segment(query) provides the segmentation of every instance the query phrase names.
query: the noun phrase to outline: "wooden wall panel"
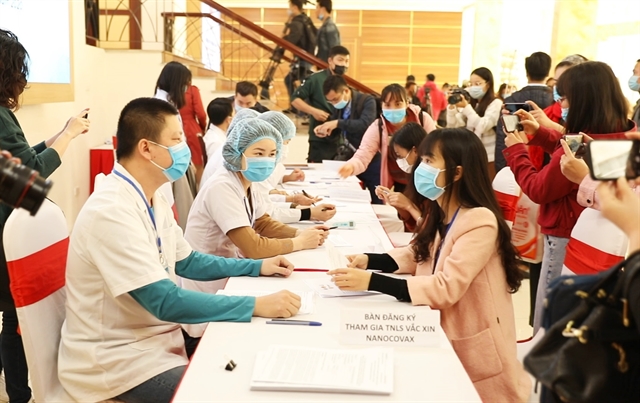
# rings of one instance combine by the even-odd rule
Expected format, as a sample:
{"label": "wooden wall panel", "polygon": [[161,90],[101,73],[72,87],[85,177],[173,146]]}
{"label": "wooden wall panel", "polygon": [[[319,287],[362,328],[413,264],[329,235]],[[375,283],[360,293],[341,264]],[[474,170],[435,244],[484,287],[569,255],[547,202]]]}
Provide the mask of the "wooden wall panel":
{"label": "wooden wall panel", "polygon": [[460,29],[462,21],[462,14],[458,12],[414,12],[414,18],[413,22],[414,26],[422,26],[426,25],[444,27],[456,27]]}
{"label": "wooden wall panel", "polygon": [[363,43],[374,43],[378,44],[382,43],[392,45],[396,45],[409,44],[410,38],[410,28],[381,27],[363,26],[362,31],[362,37]]}
{"label": "wooden wall panel", "polygon": [[[435,12],[334,10],[333,15],[341,34],[342,44],[351,51],[350,75],[376,91],[393,82],[403,84],[407,74],[414,74],[420,84],[424,82],[424,78],[427,73],[435,74],[438,84],[445,82],[457,82],[460,50],[462,13]],[[251,48],[257,49],[257,46],[238,41],[236,34],[226,35],[223,28],[223,54],[228,55],[227,48],[242,45],[247,49],[237,50],[225,60],[225,68],[234,70],[234,76],[244,68],[249,69],[243,77],[257,83],[263,74],[270,56],[268,52],[255,50],[256,54],[262,55],[262,61],[256,64]],[[232,8],[235,12],[251,20],[276,35],[281,36],[287,16],[285,9],[255,8]],[[288,62],[280,65],[276,72],[271,93],[284,108],[288,106],[287,93],[282,79],[288,72]],[[308,9],[307,14],[312,16],[314,24],[319,28],[320,24],[313,16],[312,10]],[[271,42],[259,38],[267,44],[273,46]]]}
{"label": "wooden wall panel", "polygon": [[342,27],[346,25],[350,25],[357,26],[360,24],[360,11],[345,10],[345,11],[338,10],[334,10],[333,13],[335,22]]}
{"label": "wooden wall panel", "polygon": [[460,28],[422,28],[414,27],[412,34],[412,44],[433,44],[454,46],[459,47],[461,42],[461,32]]}
{"label": "wooden wall panel", "polygon": [[411,12],[405,11],[373,11],[367,10],[362,12],[362,24],[365,26],[386,26],[391,25],[410,26]]}

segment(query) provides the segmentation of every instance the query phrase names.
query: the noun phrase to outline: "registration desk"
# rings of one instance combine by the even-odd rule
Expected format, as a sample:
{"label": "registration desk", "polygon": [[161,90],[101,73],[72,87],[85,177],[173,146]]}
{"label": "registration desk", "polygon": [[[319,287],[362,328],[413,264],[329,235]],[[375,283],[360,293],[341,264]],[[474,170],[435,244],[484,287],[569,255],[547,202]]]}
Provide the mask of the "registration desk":
{"label": "registration desk", "polygon": [[[259,391],[250,391],[250,382],[257,353],[273,345],[284,345],[327,348],[362,348],[358,346],[347,346],[340,343],[339,333],[341,309],[358,308],[377,310],[396,309],[404,305],[391,296],[378,294],[374,295],[333,298],[314,297],[315,305],[313,313],[297,316],[296,319],[322,322],[322,326],[301,326],[267,325],[264,318],[253,318],[250,323],[215,322],[209,324],[189,365],[173,401],[178,402],[255,402],[352,401],[369,402],[376,401],[431,402],[480,402],[479,396],[447,339],[439,327],[440,344],[435,347],[394,347],[394,392],[389,396],[371,395]],[[355,221],[355,229],[333,229],[329,239],[334,239],[337,250],[346,255],[356,253],[383,252],[393,247],[369,203],[326,199],[324,202],[337,204],[337,215],[326,225],[347,220]],[[292,291],[310,291],[308,280],[328,277],[326,273],[318,270],[332,269],[332,261],[325,246],[314,250],[296,252],[285,256],[298,269],[289,278],[243,277],[231,278],[227,283],[225,290],[278,291],[284,289]],[[307,192],[317,195],[327,195],[325,186],[305,187]],[[238,365],[232,372],[223,368],[231,359]],[[323,173],[316,171],[307,177],[323,178]],[[296,224],[302,228],[306,224]]]}

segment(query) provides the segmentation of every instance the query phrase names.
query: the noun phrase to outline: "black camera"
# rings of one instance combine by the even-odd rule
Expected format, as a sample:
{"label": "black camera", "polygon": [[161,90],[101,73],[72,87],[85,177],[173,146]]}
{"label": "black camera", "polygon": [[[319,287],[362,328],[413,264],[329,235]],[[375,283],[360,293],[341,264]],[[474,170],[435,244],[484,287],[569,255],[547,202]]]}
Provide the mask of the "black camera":
{"label": "black camera", "polygon": [[448,98],[448,104],[450,105],[454,105],[462,101],[463,97],[469,102],[471,98],[470,94],[465,90],[460,88],[457,88],[453,90],[452,89],[451,94]]}
{"label": "black camera", "polygon": [[33,216],[37,213],[52,186],[52,182],[40,176],[38,172],[24,165],[18,164],[11,160],[0,155],[0,200],[5,203],[15,208],[22,208],[28,211]]}

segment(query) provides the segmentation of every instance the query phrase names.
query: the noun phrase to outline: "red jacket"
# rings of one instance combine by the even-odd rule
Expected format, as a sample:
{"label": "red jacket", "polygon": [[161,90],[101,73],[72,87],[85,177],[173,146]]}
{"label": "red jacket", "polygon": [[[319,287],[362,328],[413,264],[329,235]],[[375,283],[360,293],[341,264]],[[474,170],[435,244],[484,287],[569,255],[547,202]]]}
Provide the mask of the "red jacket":
{"label": "red jacket", "polygon": [[429,93],[431,102],[431,114],[434,120],[437,121],[440,113],[442,111],[447,107],[447,102],[445,94],[441,91],[433,81],[427,81],[423,86],[419,88],[416,95],[424,106],[425,100],[425,87],[429,87],[430,91]]}
{"label": "red jacket", "polygon": [[[534,202],[540,205],[540,210],[538,221],[543,234],[565,238],[569,238],[572,230],[580,214],[585,209],[577,203],[577,193],[579,186],[568,180],[562,173],[560,167],[560,158],[565,153],[559,142],[562,134],[556,131],[541,127],[529,144],[539,146],[552,155],[551,162],[539,171],[535,169],[530,159],[525,144],[517,144],[507,148],[503,152],[508,165],[514,173],[516,181],[526,195]],[[626,139],[625,132],[605,134],[588,134],[594,139]],[[635,130],[635,124],[630,121],[631,131]]]}

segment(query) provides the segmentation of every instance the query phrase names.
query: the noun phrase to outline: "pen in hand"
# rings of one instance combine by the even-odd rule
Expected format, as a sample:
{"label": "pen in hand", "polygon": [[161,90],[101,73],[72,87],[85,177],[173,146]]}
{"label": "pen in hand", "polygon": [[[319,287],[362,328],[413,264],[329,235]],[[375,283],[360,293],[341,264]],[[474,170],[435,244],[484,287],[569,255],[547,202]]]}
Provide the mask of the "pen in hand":
{"label": "pen in hand", "polygon": [[[309,195],[305,190],[302,190],[303,195],[308,198],[314,200],[314,198]],[[312,202],[312,205],[315,206],[315,204],[316,203]]]}

